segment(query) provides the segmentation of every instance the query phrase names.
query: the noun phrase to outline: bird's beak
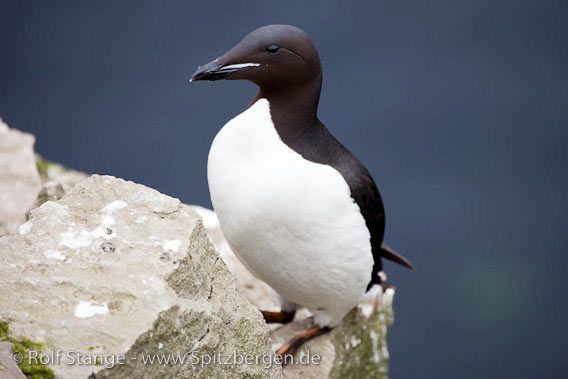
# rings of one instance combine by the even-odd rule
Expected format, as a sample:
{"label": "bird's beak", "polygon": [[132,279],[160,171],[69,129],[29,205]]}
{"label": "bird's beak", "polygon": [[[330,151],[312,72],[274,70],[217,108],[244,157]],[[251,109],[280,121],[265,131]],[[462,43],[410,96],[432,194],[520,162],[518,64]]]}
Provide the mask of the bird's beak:
{"label": "bird's beak", "polygon": [[257,63],[247,63],[225,64],[223,62],[223,57],[214,60],[202,66],[199,66],[190,79],[190,82],[201,80],[207,80],[212,81],[226,79],[228,78],[229,74],[248,68],[252,67],[261,66]]}

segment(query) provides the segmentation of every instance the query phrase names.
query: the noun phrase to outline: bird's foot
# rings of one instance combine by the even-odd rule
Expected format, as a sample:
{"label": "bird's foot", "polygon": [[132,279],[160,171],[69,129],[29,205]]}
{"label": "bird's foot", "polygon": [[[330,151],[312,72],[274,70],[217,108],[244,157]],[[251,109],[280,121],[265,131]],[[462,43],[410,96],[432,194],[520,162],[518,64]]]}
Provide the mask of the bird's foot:
{"label": "bird's foot", "polygon": [[[293,336],[276,350],[276,354],[282,357],[292,354],[304,343],[309,340],[327,332],[332,329],[328,327],[321,327],[317,325],[313,325],[307,329]],[[283,359],[283,365],[285,365],[287,361],[286,359]]]}
{"label": "bird's foot", "polygon": [[267,323],[287,323],[293,321],[296,311],[288,311],[282,310],[278,312],[270,311],[261,311],[262,314],[264,318]]}

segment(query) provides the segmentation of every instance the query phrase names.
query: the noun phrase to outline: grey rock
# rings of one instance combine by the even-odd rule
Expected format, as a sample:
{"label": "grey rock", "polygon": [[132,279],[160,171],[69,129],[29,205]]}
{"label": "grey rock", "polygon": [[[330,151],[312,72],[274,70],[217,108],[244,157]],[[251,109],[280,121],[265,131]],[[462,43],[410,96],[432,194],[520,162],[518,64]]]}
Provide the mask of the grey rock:
{"label": "grey rock", "polygon": [[0,119],[0,236],[11,233],[15,233],[19,225],[25,221],[26,213],[32,206],[41,187],[40,177],[37,170],[33,149],[35,139],[32,135],[10,128]]}
{"label": "grey rock", "polygon": [[5,379],[26,379],[26,378],[12,358],[12,344],[5,341],[0,343],[0,378]]}
{"label": "grey rock", "polygon": [[60,185],[65,193],[76,184],[90,176],[89,174],[69,168],[57,163],[49,161],[37,154],[36,155],[36,161],[38,170],[41,177],[42,183],[56,183]]}
{"label": "grey rock", "polygon": [[[107,176],[94,175],[74,186],[61,200],[47,202],[31,212],[29,221],[20,226],[18,234],[0,238],[0,319],[7,320],[14,338],[29,337],[45,346],[43,352],[73,352],[72,356],[90,364],[72,364],[69,358],[64,357],[50,365],[58,378],[84,378],[94,373],[96,378],[217,377],[277,378],[283,376],[279,365],[251,364],[233,365],[203,364],[215,355],[228,356],[249,354],[260,357],[273,357],[272,344],[268,329],[259,312],[239,294],[234,278],[212,246],[197,214],[178,200],[138,184]],[[186,360],[175,364],[144,363],[145,358],[173,359],[178,354]]]}
{"label": "grey rock", "polygon": [[[35,202],[31,209],[34,209],[40,206],[47,201],[55,201],[61,199],[73,186],[89,177],[89,175],[82,172],[67,168],[59,164],[45,160],[44,158],[36,154],[36,159],[37,167],[41,177],[42,185]],[[29,211],[26,217],[29,218]]]}
{"label": "grey rock", "polygon": [[70,188],[66,188],[60,183],[52,181],[44,182],[37,196],[36,200],[34,204],[30,210],[26,215],[26,221],[29,217],[31,210],[36,208],[40,206],[44,203],[48,201],[56,201],[61,199]]}

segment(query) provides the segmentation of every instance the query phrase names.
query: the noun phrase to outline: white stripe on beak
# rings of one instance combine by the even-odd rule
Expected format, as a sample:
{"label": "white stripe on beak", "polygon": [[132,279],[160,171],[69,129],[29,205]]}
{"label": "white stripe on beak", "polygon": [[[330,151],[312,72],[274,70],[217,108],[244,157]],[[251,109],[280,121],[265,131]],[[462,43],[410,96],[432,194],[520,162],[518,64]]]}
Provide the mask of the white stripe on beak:
{"label": "white stripe on beak", "polygon": [[257,63],[238,63],[240,64],[235,64],[227,65],[222,67],[221,70],[225,70],[240,69],[248,67],[256,67],[261,65]]}

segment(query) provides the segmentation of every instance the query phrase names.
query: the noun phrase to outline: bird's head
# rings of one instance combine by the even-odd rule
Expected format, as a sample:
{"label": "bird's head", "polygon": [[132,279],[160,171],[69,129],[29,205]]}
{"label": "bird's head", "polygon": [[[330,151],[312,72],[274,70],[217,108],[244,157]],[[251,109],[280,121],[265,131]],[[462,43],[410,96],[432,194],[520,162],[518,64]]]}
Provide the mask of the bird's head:
{"label": "bird's head", "polygon": [[307,34],[302,30],[296,27],[287,25],[267,25],[253,31],[235,46],[223,55],[212,61],[198,68],[189,81],[207,80],[211,81],[226,79],[231,80],[246,79],[256,84],[263,90],[282,89],[290,85],[297,86],[316,78],[321,81],[321,64],[315,47]]}

